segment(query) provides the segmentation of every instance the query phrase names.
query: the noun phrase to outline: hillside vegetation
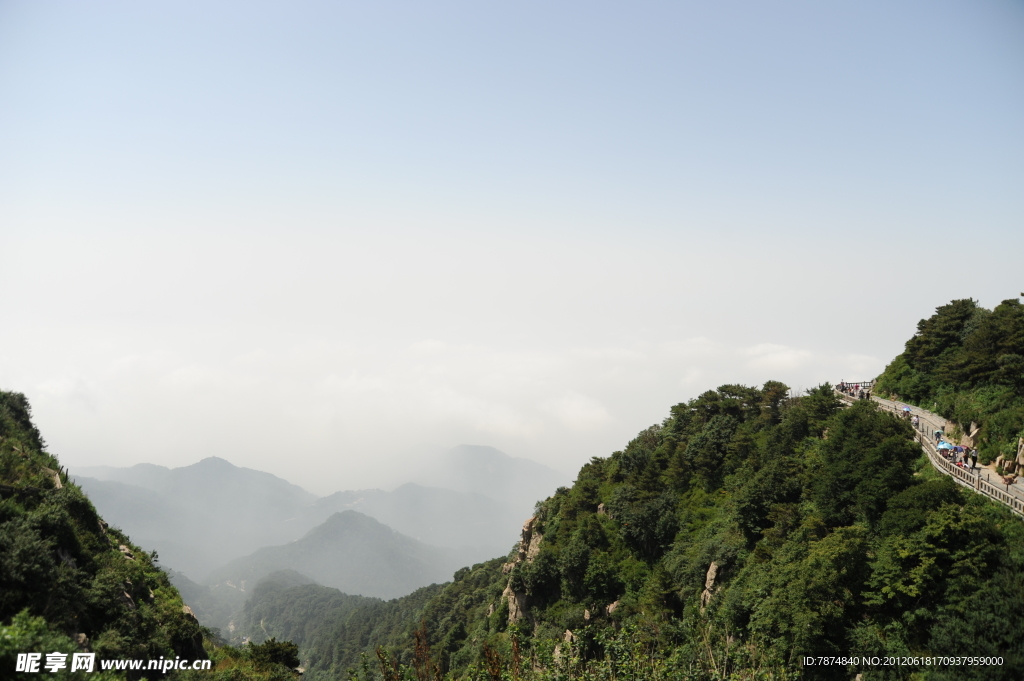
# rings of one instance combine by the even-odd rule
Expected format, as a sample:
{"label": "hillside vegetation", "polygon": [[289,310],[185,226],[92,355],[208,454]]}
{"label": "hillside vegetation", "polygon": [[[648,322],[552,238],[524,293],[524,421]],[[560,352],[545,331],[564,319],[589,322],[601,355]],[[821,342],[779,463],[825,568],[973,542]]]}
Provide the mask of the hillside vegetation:
{"label": "hillside vegetation", "polygon": [[[809,678],[909,678],[916,672],[930,679],[1017,679],[1024,673],[1024,641],[1014,632],[1024,613],[1024,524],[1003,509],[929,471],[909,425],[863,401],[843,410],[827,385],[788,401],[784,384],[770,382],[760,389],[729,385],[672,408],[665,421],[642,432],[622,450],[582,467],[575,483],[539,504],[518,548],[508,557],[459,570],[454,582],[387,603],[344,602],[325,608],[330,592],[315,585],[257,593],[247,607],[268,634],[300,631],[300,655],[313,679],[343,678],[350,667],[357,678],[398,678],[398,664],[419,679],[448,674],[451,678],[636,679]],[[800,667],[805,655],[957,655],[1002,657],[1000,666]],[[373,655],[382,644],[383,661]]]}
{"label": "hillside vegetation", "polygon": [[888,365],[875,386],[878,392],[930,409],[957,423],[963,432],[970,433],[972,422],[980,427],[975,444],[984,463],[1000,457],[1016,458],[1020,438],[1024,436],[1024,306],[1016,299],[1005,300],[991,311],[981,307],[973,300],[963,298],[938,308],[933,316],[918,323],[917,332],[906,344],[905,350]]}
{"label": "hillside vegetation", "polygon": [[[923,456],[909,423],[864,400],[843,408],[827,384],[791,400],[786,385],[772,381],[759,388],[727,384],[671,408],[665,420],[641,432],[621,450],[583,465],[574,483],[539,503],[510,555],[457,570],[451,583],[428,586],[391,601],[347,595],[291,572],[270,574],[247,601],[236,625],[256,643],[237,649],[204,642],[218,669],[179,677],[206,680],[285,679],[300,660],[309,679],[547,681],[779,679],[1020,679],[1024,673],[1024,522],[1004,508],[936,473]],[[82,646],[125,658],[197,653],[201,630],[182,610],[181,598],[147,554],[101,522],[90,504],[45,451],[22,396],[3,392],[0,408],[0,665],[10,670],[15,652],[29,648]],[[1021,430],[1024,309],[1008,300],[989,313],[972,301],[955,301],[921,323],[905,352],[886,369],[877,388],[940,411],[973,431],[984,454],[1010,453]],[[837,656],[860,661],[829,666],[801,664],[806,656]],[[270,561],[259,572],[301,566]],[[901,660],[895,665],[865,663],[871,658]],[[970,664],[947,664],[948,657],[960,657]]]}
{"label": "hillside vegetation", "polygon": [[[281,681],[295,678],[288,663],[296,663],[294,646],[273,641],[240,649],[214,645],[187,609],[165,573],[155,565],[156,557],[132,543],[125,534],[104,522],[79,487],[70,481],[32,423],[29,402],[20,393],[0,392],[0,679],[40,679],[40,673],[15,672],[18,653],[94,652],[99,660],[182,658],[192,660],[213,658],[214,670],[164,674],[159,671],[148,671],[150,678],[203,679],[207,681]],[[107,681],[124,678],[126,672],[100,671],[98,661],[93,673],[61,671],[58,678]]]}

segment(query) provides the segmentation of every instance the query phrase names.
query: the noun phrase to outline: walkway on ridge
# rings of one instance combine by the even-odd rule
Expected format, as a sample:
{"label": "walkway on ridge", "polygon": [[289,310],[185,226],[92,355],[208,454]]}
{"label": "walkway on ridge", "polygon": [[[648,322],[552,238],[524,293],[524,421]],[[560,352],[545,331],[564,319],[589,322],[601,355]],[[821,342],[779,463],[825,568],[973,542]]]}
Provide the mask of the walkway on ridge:
{"label": "walkway on ridge", "polygon": [[[932,439],[934,431],[939,430],[945,433],[952,430],[955,424],[932,412],[910,405],[882,398],[872,395],[870,399],[874,401],[884,409],[898,415],[902,415],[904,406],[910,408],[911,415],[917,415],[920,422],[916,437],[932,464],[939,472],[951,476],[958,483],[1003,504],[1016,514],[1024,516],[1024,491],[1020,484],[1007,485],[989,468],[978,468],[973,471],[958,466],[939,454]],[[836,394],[847,406],[859,400],[836,390]]]}

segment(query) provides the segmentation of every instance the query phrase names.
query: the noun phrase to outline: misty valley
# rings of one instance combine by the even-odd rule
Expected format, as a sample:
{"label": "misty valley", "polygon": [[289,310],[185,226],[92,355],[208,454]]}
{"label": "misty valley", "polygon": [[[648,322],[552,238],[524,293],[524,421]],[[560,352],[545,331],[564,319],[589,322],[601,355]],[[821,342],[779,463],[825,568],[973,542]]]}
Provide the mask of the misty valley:
{"label": "misty valley", "polygon": [[0,681],[1024,681],[1024,0],[543,2],[0,0]]}
{"label": "misty valley", "polygon": [[388,492],[377,489],[338,492],[319,498],[273,475],[235,466],[217,457],[175,470],[144,463],[130,468],[79,468],[73,476],[104,518],[142,545],[157,551],[161,562],[203,625],[221,630],[225,637],[238,640],[246,637],[234,623],[250,593],[267,576],[287,570],[295,578],[361,596],[391,599],[431,584],[448,581],[458,568],[505,554],[516,541],[524,519],[532,515],[534,503],[568,482],[560,473],[529,460],[513,458],[491,447],[463,446],[432,457],[415,479]]}
{"label": "misty valley", "polygon": [[[970,300],[954,300],[926,319],[880,376],[841,391],[827,383],[799,393],[778,380],[755,386],[726,384],[674,405],[617,451],[593,456],[570,481],[549,467],[484,446],[462,445],[433,457],[396,489],[341,490],[320,498],[281,478],[213,457],[176,469],[147,464],[65,470],[46,446],[24,394],[0,392],[0,677],[38,679],[24,651],[112,660],[205,660],[211,669],[66,671],[65,678],[214,680],[479,681],[806,679],[1019,679],[1024,672],[1024,525],[1019,502],[1024,494],[1024,306],[1012,298],[989,310]],[[933,432],[918,425],[918,414],[942,425]]]}

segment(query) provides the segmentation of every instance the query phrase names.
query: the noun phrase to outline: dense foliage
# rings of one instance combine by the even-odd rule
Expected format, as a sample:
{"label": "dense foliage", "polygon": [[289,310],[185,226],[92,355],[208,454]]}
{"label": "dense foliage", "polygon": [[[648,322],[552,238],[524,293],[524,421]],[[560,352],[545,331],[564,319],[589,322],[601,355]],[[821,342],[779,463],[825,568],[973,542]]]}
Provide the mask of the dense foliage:
{"label": "dense foliage", "polygon": [[[792,400],[782,383],[770,382],[759,388],[728,384],[672,408],[666,420],[641,432],[622,450],[583,465],[574,484],[540,503],[510,556],[460,569],[449,584],[434,585],[391,601],[345,595],[336,590],[283,577],[262,583],[246,604],[238,625],[254,641],[240,648],[204,643],[216,669],[178,674],[187,681],[285,680],[299,662],[313,681],[332,679],[536,679],[837,679],[1016,679],[1024,676],[1024,641],[1015,630],[1024,615],[1024,523],[1005,509],[937,474],[922,456],[909,424],[863,401],[843,409],[827,384]],[[0,668],[9,670],[19,646],[87,647],[109,657],[201,656],[199,627],[184,613],[179,595],[149,556],[103,522],[43,446],[23,396],[0,392]],[[1024,307],[1008,300],[990,312],[971,301],[955,301],[919,324],[918,332],[879,380],[878,390],[939,411],[964,426],[978,423],[982,455],[1012,454],[1024,422]],[[804,656],[907,657],[902,665],[803,666]],[[998,666],[954,666],[922,659],[952,656],[1000,659]]]}
{"label": "dense foliage", "polygon": [[[290,587],[284,582],[270,579],[258,585],[244,609],[240,624],[256,643],[270,637],[287,638],[301,646],[303,665],[311,671],[313,677],[337,678],[367,650],[374,651],[378,646],[402,646],[407,623],[413,622],[423,609],[442,589],[437,585],[422,588],[407,596],[389,601],[373,598],[343,594],[338,590],[313,584]],[[317,674],[326,670],[329,674]]]}
{"label": "dense foliage", "polygon": [[1016,299],[1005,300],[991,311],[981,307],[973,299],[957,300],[938,308],[933,316],[918,323],[917,332],[906,344],[905,350],[884,370],[875,390],[932,410],[958,423],[966,433],[973,422],[981,426],[979,448],[983,461],[987,462],[999,456],[1016,456],[1018,438],[1024,436],[1024,306]]}
{"label": "dense foliage", "polygon": [[[157,558],[131,543],[121,531],[105,524],[81,490],[70,481],[32,423],[29,404],[21,393],[0,392],[0,678],[36,679],[40,673],[15,673],[18,653],[95,652],[98,660],[153,659],[164,658],[207,659],[207,647],[214,651],[218,665],[232,680],[283,678],[294,675],[275,658],[258,658],[260,651],[218,648],[208,641],[205,647],[202,628],[184,607],[181,597],[155,562]],[[125,672],[100,672],[98,663],[96,672],[68,674],[63,678],[122,679]],[[219,678],[210,671],[194,672],[208,681]],[[152,678],[171,678],[175,675],[149,671]]]}
{"label": "dense foliage", "polygon": [[153,557],[130,543],[117,529],[106,527],[82,492],[66,478],[55,457],[46,453],[39,432],[31,423],[29,405],[21,394],[0,392],[0,516],[0,622],[11,620],[11,627],[37,627],[38,620],[10,619],[22,611],[43,619],[54,632],[80,640],[101,658],[205,657],[199,624],[184,614],[182,601],[162,572],[153,565]]}
{"label": "dense foliage", "polygon": [[[317,611],[330,595],[311,586],[265,592],[251,601],[252,612],[288,611],[290,632],[301,630],[300,653],[312,679],[339,678],[348,667],[355,678],[434,678],[445,673],[455,678],[809,678],[909,678],[916,671],[931,679],[1014,679],[1024,671],[1024,642],[1013,631],[1024,612],[1024,524],[1004,510],[928,469],[907,423],[879,410],[868,400],[843,410],[826,385],[797,400],[786,400],[787,387],[772,381],[760,389],[729,385],[677,406],[663,423],[641,432],[624,450],[585,464],[572,488],[562,488],[540,505],[530,527],[531,541],[508,557],[459,570],[453,582],[387,603],[361,604],[348,601]],[[1002,657],[999,667],[801,667],[804,655],[961,655]],[[383,613],[394,619],[389,629],[375,619]]]}

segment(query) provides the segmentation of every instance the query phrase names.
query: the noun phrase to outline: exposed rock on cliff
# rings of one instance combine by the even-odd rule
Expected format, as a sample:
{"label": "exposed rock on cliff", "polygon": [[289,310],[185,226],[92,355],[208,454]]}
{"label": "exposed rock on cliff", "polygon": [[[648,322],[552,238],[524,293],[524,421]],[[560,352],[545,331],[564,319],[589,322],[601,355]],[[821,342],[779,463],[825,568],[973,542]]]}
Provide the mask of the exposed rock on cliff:
{"label": "exposed rock on cliff", "polygon": [[[510,574],[518,566],[524,563],[531,563],[538,555],[543,537],[542,533],[537,529],[538,521],[535,516],[528,519],[524,524],[521,532],[521,536],[515,558],[502,566],[502,574]],[[508,601],[509,611],[508,624],[513,624],[520,621],[526,616],[527,598],[526,593],[517,591],[512,587],[512,578],[510,577],[501,598]]]}

